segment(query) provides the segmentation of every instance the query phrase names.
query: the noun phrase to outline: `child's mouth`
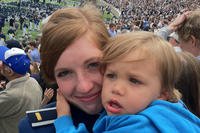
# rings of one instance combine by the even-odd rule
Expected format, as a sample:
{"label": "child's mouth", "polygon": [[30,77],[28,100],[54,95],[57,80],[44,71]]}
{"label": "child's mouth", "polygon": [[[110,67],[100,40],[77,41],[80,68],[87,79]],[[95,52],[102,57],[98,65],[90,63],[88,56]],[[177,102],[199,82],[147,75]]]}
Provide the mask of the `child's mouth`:
{"label": "child's mouth", "polygon": [[109,112],[113,114],[120,114],[122,107],[116,100],[110,100],[106,106],[107,113],[108,112]]}

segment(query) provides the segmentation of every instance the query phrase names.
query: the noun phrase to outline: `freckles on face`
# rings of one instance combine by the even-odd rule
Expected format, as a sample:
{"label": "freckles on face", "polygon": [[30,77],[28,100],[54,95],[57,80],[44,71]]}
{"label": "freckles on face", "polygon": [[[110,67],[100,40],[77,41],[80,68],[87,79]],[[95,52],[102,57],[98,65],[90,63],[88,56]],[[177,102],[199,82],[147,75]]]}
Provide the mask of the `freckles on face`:
{"label": "freckles on face", "polygon": [[60,90],[66,98],[71,97],[69,96],[73,95],[74,90],[75,92],[74,86],[74,82],[73,81],[69,81],[57,79],[57,83],[59,87]]}
{"label": "freckles on face", "polygon": [[102,109],[100,94],[102,87],[102,76],[100,72],[100,60],[102,56],[102,54],[101,50],[97,47],[97,44],[92,41],[87,37],[83,36],[70,45],[62,54],[59,59],[55,67],[55,77],[59,87],[66,99],[89,114],[97,113]]}

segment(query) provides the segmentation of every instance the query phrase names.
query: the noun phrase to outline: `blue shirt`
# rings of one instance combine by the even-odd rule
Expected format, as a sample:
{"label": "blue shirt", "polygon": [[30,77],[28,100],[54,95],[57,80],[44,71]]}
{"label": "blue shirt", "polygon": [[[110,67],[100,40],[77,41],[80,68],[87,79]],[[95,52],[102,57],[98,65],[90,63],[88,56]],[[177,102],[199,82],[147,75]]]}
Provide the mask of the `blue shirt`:
{"label": "blue shirt", "polygon": [[32,61],[40,63],[41,62],[40,58],[40,54],[37,48],[34,48],[30,53],[30,54]]}
{"label": "blue shirt", "polygon": [[[180,103],[173,103],[166,101],[161,100],[157,100],[151,103],[146,109],[139,113],[134,115],[128,115],[108,116],[104,111],[96,122],[93,128],[93,132],[96,133],[108,132],[111,133],[126,133],[130,132],[141,133],[192,133],[200,133],[200,119],[196,116],[190,112]],[[56,133],[75,133],[77,132],[86,133],[88,132],[83,123],[80,123],[76,128],[73,124],[73,122],[70,116],[63,116],[55,120],[54,124],[56,128]]]}
{"label": "blue shirt", "polygon": [[117,35],[117,32],[114,30],[113,32],[110,28],[108,31],[108,32],[111,37],[113,37]]}

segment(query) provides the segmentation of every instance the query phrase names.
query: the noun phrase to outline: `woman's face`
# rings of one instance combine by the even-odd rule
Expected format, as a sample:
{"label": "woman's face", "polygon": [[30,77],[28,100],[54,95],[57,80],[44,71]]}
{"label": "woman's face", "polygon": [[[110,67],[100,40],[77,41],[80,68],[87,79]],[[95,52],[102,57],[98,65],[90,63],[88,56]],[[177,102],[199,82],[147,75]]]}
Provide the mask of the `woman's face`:
{"label": "woman's face", "polygon": [[102,110],[101,98],[100,93],[101,95],[102,83],[102,75],[100,72],[100,60],[102,56],[102,53],[97,44],[93,41],[86,35],[85,35],[71,44],[61,55],[55,67],[54,71],[56,80],[58,84],[59,88],[67,100],[71,103],[75,105],[84,111],[89,114],[95,114]]}

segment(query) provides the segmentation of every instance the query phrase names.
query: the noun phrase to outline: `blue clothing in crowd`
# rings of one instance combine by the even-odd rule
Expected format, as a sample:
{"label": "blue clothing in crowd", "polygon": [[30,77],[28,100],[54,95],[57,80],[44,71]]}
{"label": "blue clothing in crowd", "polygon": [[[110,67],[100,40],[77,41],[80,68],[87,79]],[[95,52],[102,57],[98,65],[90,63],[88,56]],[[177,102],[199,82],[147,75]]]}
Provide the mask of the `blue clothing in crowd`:
{"label": "blue clothing in crowd", "polygon": [[34,48],[30,53],[30,54],[32,61],[40,63],[41,62],[40,58],[40,54],[37,48]]}
{"label": "blue clothing in crowd", "polygon": [[114,30],[113,32],[110,28],[108,31],[108,32],[111,37],[113,37],[117,35],[117,32]]}
{"label": "blue clothing in crowd", "polygon": [[[147,132],[148,133],[183,133],[199,133],[200,131],[200,119],[196,116],[187,110],[180,102],[176,103],[172,103],[167,101],[160,100],[156,100],[149,105],[149,107],[135,115],[124,115],[112,116],[108,116],[105,111],[104,111],[96,122],[93,128],[93,132],[96,133],[108,132],[111,133],[126,133],[130,132],[143,133]],[[70,116],[63,116],[55,120],[54,124],[56,128],[56,133],[73,133],[77,132],[86,133],[88,132],[83,123],[79,124],[78,127],[74,126],[72,120]]]}

